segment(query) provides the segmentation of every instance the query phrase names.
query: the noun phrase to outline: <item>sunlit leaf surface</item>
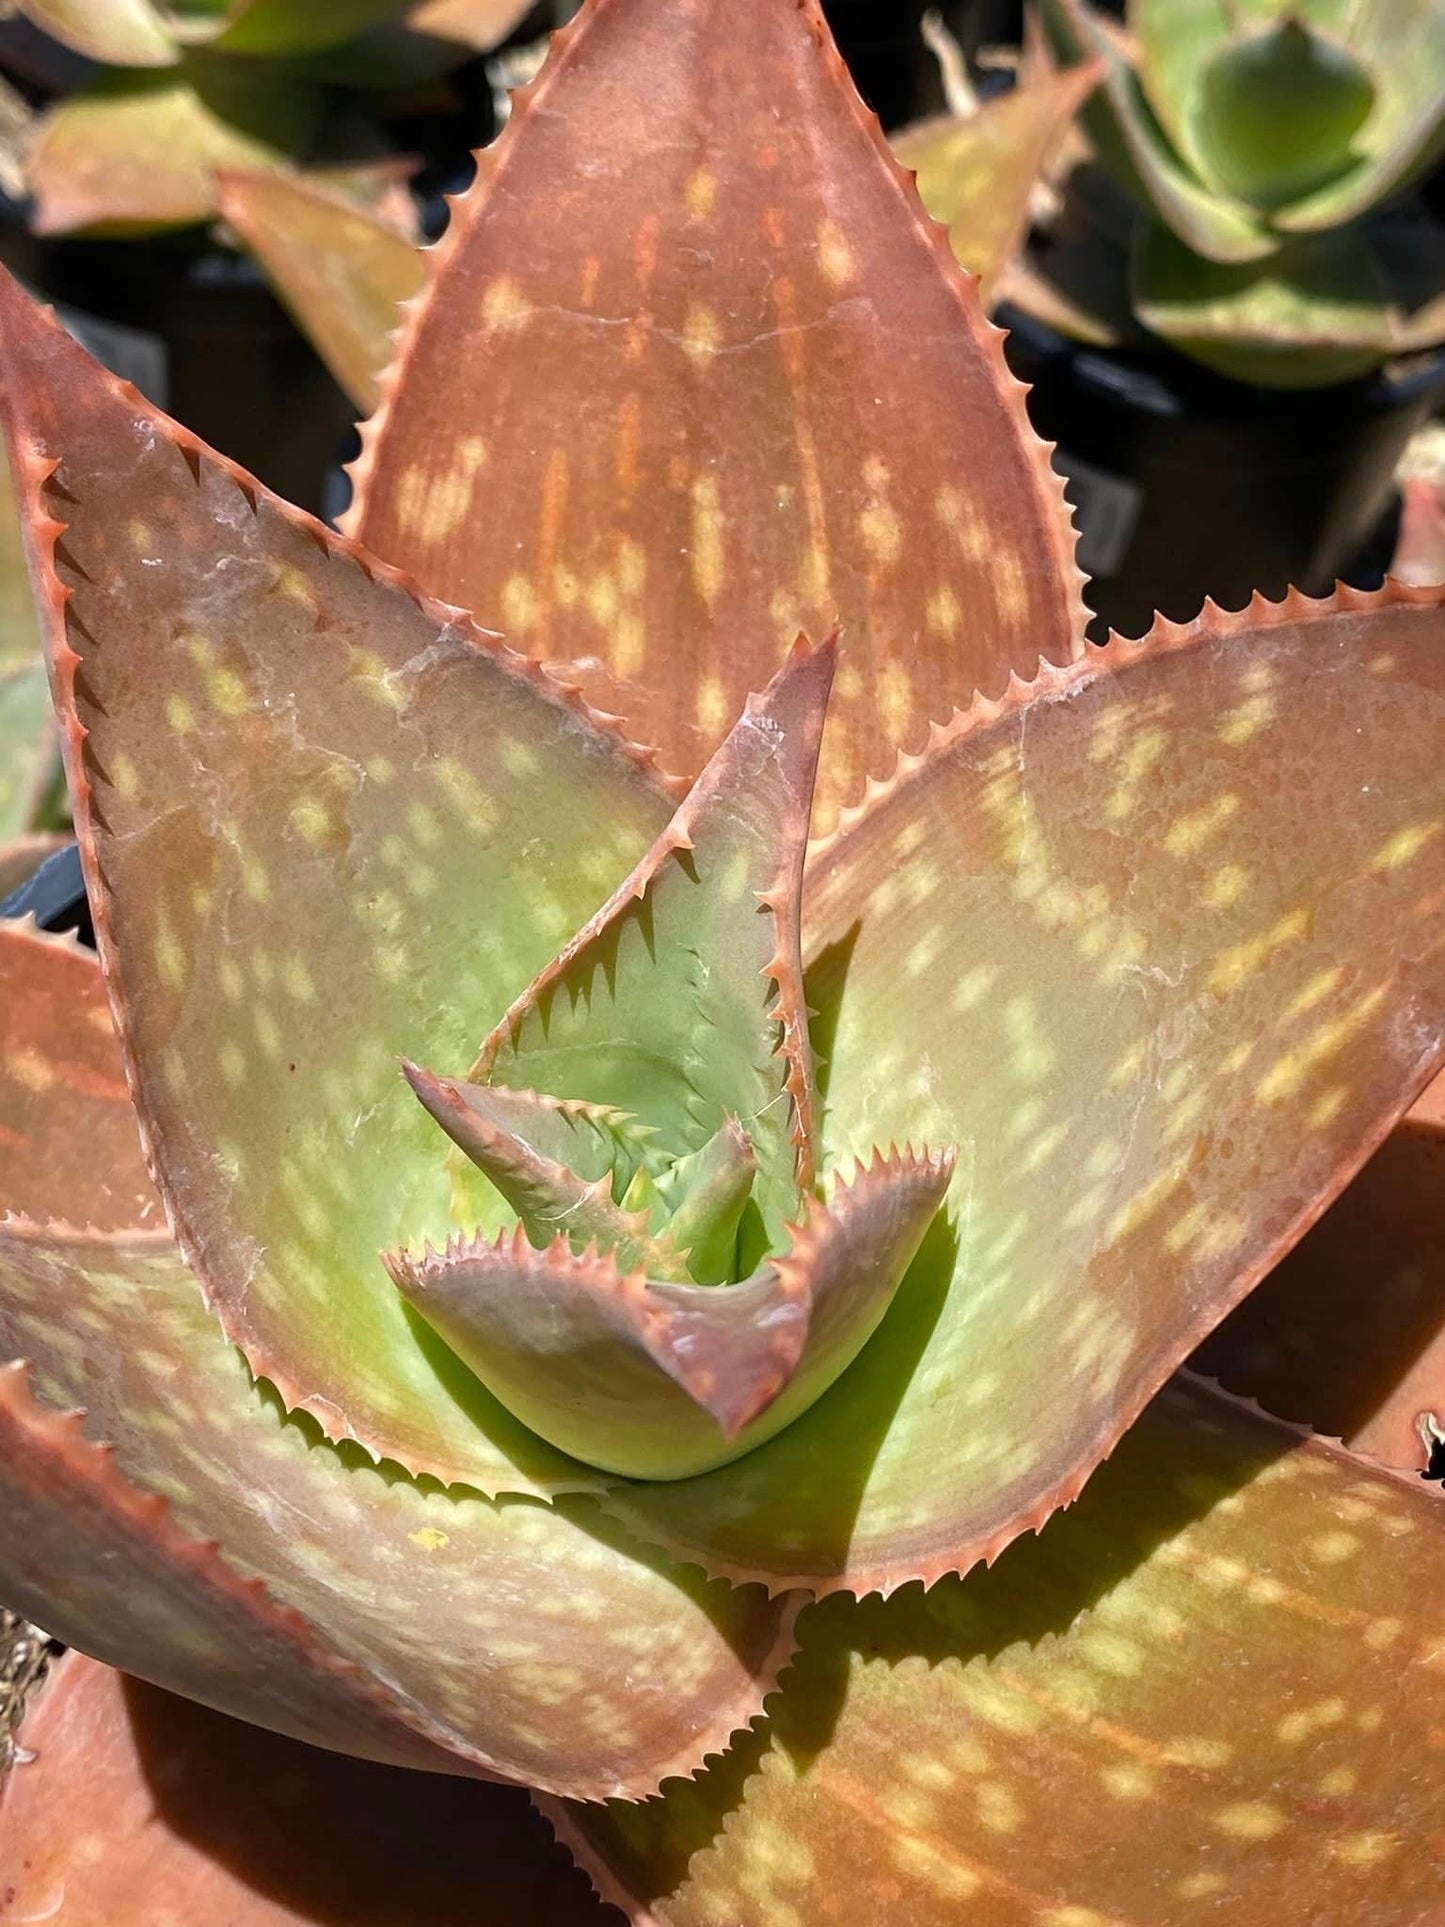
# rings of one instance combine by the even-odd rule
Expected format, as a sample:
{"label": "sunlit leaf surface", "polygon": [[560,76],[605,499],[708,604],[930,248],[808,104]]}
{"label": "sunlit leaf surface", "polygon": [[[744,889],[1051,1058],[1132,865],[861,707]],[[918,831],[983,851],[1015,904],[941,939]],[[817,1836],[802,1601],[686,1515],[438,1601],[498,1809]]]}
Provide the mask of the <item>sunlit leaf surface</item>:
{"label": "sunlit leaf surface", "polygon": [[0,1819],[7,1845],[8,1917],[60,1927],[154,1927],[159,1896],[176,1920],[241,1927],[501,1927],[528,1920],[549,1927],[605,1927],[612,1921],[519,1791],[380,1767],[298,1744],[159,1691],[73,1653],[54,1663],[23,1724],[26,1763],[0,1789]]}
{"label": "sunlit leaf surface", "polygon": [[713,1927],[720,1922],[948,1927],[974,1919],[1001,1927],[1239,1927],[1307,1918],[1339,1927],[1395,1927],[1436,1918],[1445,1870],[1438,1797],[1445,1743],[1441,1720],[1445,1642],[1445,1517],[1436,1493],[1284,1431],[1182,1381],[1157,1400],[1075,1508],[988,1571],[882,1600],[830,1599],[800,1619],[801,1652],[761,1734],[692,1786],[673,1786],[660,1803],[564,1816],[611,1895],[634,1897],[632,1919],[662,1927]]}
{"label": "sunlit leaf surface", "polygon": [[34,1397],[21,1366],[0,1371],[0,1596],[70,1645],[266,1725],[377,1757],[491,1772],[596,1798],[608,1789],[640,1797],[668,1772],[689,1772],[753,1716],[789,1648],[789,1606],[668,1569],[607,1528],[590,1505],[574,1511],[446,1492],[317,1441],[314,1426],[282,1422],[274,1396],[257,1392],[164,1235],[127,1242],[0,1228],[0,1358],[30,1360]]}
{"label": "sunlit leaf surface", "polygon": [[1157,633],[964,718],[819,857],[808,882],[809,987],[823,1074],[825,1160],[906,1135],[959,1148],[948,1217],[928,1239],[888,1318],[851,1372],[779,1439],[707,1478],[608,1499],[636,1527],[725,1569],[871,1587],[968,1566],[1068,1499],[1166,1374],[1281,1254],[1361,1162],[1439,1060],[1445,1027],[1445,764],[1445,620],[1438,591],[1398,591],[1313,606],[1300,599]]}
{"label": "sunlit leaf surface", "polygon": [[1077,654],[1084,619],[1059,481],[1027,432],[1020,397],[975,297],[853,91],[814,1],[638,0],[583,8],[455,209],[365,440],[350,528],[374,549],[548,658],[570,661],[592,697],[661,743],[668,765],[693,775],[800,628],[820,637],[841,620],[845,639],[819,787],[823,820],[977,685],[996,695],[1009,672]]}
{"label": "sunlit leaf surface", "polygon": [[[270,499],[110,379],[9,284],[3,290],[4,399],[24,424],[33,517],[56,514],[64,526],[50,598],[78,820],[88,855],[102,952],[115,970],[142,1111],[177,1231],[232,1335],[293,1402],[410,1465],[498,1489],[548,1489],[576,1474],[497,1410],[476,1382],[403,1314],[378,1253],[449,1229],[450,1185],[437,1133],[400,1075],[400,1057],[465,1064],[512,999],[650,843],[671,809],[647,763],[524,664],[387,572],[374,573],[325,529]],[[37,560],[49,572],[58,524],[35,520]]]}

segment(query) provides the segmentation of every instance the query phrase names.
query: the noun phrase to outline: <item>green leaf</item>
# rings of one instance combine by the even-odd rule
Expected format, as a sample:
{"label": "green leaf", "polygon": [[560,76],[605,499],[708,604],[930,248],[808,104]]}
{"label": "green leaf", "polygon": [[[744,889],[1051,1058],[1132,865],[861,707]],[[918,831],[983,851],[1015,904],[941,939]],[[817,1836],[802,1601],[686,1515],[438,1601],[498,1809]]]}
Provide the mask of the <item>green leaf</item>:
{"label": "green leaf", "polygon": [[589,1506],[566,1511],[423,1485],[318,1440],[314,1426],[287,1420],[224,1340],[165,1234],[127,1241],[0,1227],[0,1358],[31,1361],[0,1370],[0,1596],[79,1649],[257,1723],[369,1757],[566,1789],[583,1797],[648,1795],[666,1774],[691,1771],[757,1712],[791,1646],[789,1605],[671,1570],[610,1530]]}
{"label": "green leaf", "polygon": [[13,840],[39,828],[44,805],[58,777],[59,756],[45,668],[41,655],[39,626],[31,590],[8,459],[0,440],[0,850]]}
{"label": "green leaf", "polygon": [[181,54],[152,0],[19,0],[19,10],[41,29],[92,60],[128,67],[163,67],[176,64]]}
{"label": "green leaf", "polygon": [[699,1150],[678,1160],[659,1176],[655,1190],[674,1245],[687,1255],[687,1270],[699,1283],[721,1283],[735,1276],[736,1252],[741,1221],[756,1176],[757,1160],[750,1141],[735,1117],[725,1117],[722,1127]]}
{"label": "green leaf", "polygon": [[0,920],[0,1221],[10,1213],[33,1221],[62,1220],[107,1231],[161,1227],[161,1204],[146,1170],[100,970],[94,955],[67,939],[45,936],[28,921]]}
{"label": "green leaf", "polygon": [[375,215],[309,182],[273,170],[249,173],[226,171],[217,174],[218,210],[254,254],[342,388],[363,413],[376,407],[378,378],[391,355],[391,337],[400,320],[400,307],[420,288],[424,264],[418,247]]}
{"label": "green leaf", "polygon": [[787,1431],[731,1467],[682,1484],[609,1494],[606,1505],[641,1533],[723,1572],[861,1591],[969,1567],[1071,1499],[1149,1395],[1342,1187],[1427,1077],[1445,1033],[1445,949],[1438,941],[1439,894],[1445,887],[1445,591],[1392,591],[1218,613],[1109,650],[961,718],[811,865],[807,899],[809,989],[825,1064],[822,1135],[825,1165],[906,1134],[959,1148],[950,1200],[883,1324],[852,1370]]}
{"label": "green leaf", "polygon": [[763,695],[750,699],[744,713],[642,863],[512,1007],[487,1040],[475,1074],[483,1080],[609,1105],[638,1117],[674,1157],[701,1148],[731,1115],[741,1123],[756,1154],[755,1215],[740,1261],[747,1270],[780,1241],[812,1170],[812,1070],[801,987],[800,892],[814,774],[834,660],[831,644],[813,652],[800,643]]}
{"label": "green leaf", "polygon": [[460,1061],[663,825],[670,807],[647,762],[531,667],[221,461],[107,375],[7,282],[0,282],[1,393],[20,450],[37,578],[44,586],[72,788],[102,954],[112,979],[136,1097],[170,1217],[230,1335],[291,1402],[410,1466],[491,1489],[548,1489],[589,1479],[519,1429],[402,1309],[378,1259],[381,1250],[451,1230],[451,1184],[435,1131],[397,1071],[399,1058]]}
{"label": "green leaf", "polygon": [[44,235],[77,231],[131,233],[203,221],[216,212],[215,172],[218,168],[271,168],[303,156],[311,146],[320,120],[321,96],[314,88],[285,74],[190,56],[174,69],[105,72],[43,114],[28,160],[29,181],[35,198],[34,230]]}
{"label": "green leaf", "polygon": [[1284,388],[1323,386],[1356,377],[1378,366],[1394,349],[1399,319],[1367,235],[1358,228],[1293,240],[1264,262],[1224,266],[1197,256],[1160,223],[1150,223],[1138,232],[1131,267],[1135,309],[1141,321],[1184,353],[1234,380]]}
{"label": "green leaf", "polygon": [[931,120],[895,134],[892,144],[899,160],[916,174],[918,191],[929,213],[948,227],[951,246],[961,265],[980,277],[982,299],[990,305],[1001,273],[1020,248],[1028,227],[1030,203],[1046,164],[1072,118],[1102,76],[1101,64],[1066,69],[984,103],[969,117]]}
{"label": "green leaf", "polygon": [[1103,57],[1107,65],[1104,84],[1081,115],[1102,161],[1144,208],[1151,208],[1194,250],[1222,263],[1255,260],[1270,252],[1275,244],[1263,222],[1251,211],[1206,187],[1172,148],[1146,100],[1130,58],[1130,48],[1111,25],[1080,0],[1041,0],[1041,14],[1058,57],[1071,63]]}
{"label": "green leaf", "polygon": [[1445,1646],[1445,1515],[1438,1494],[1266,1421],[1185,1378],[1155,1402],[1076,1506],[986,1571],[881,1599],[830,1599],[799,1619],[800,1650],[762,1731],[700,1777],[641,1807],[545,1804],[609,1897],[655,1927],[713,1927],[719,1922],[950,1927],[971,1919],[1052,1927],[1102,1927],[1102,1923],[1285,1922],[1305,1915],[1344,1924],[1425,1922],[1439,1906],[1440,1665]]}
{"label": "green leaf", "polygon": [[534,1431],[574,1457],[627,1477],[676,1480],[737,1459],[791,1423],[852,1363],[877,1328],[938,1207],[952,1171],[952,1157],[905,1156],[875,1159],[850,1185],[836,1187],[826,1209],[814,1202],[784,1251],[735,1286],[664,1282],[619,1271],[618,1254],[576,1253],[562,1236],[544,1253],[533,1250],[519,1229],[510,1239],[453,1241],[442,1253],[398,1254],[386,1262],[397,1287],[504,1404]]}
{"label": "green leaf", "polygon": [[1377,100],[1372,79],[1347,48],[1317,32],[1297,16],[1279,18],[1259,32],[1229,40],[1213,54],[1200,75],[1194,115],[1197,147],[1207,165],[1207,178],[1259,208],[1272,211],[1342,177],[1358,159],[1357,140]]}
{"label": "green leaf", "polygon": [[737,0],[680,11],[675,0],[587,6],[564,33],[451,214],[354,473],[357,499],[345,526],[383,556],[557,665],[596,703],[660,744],[666,766],[693,777],[798,631],[844,636],[818,786],[820,828],[954,702],[1080,652],[1085,621],[1067,508],[977,298],[858,99],[816,1]]}
{"label": "green leaf", "polygon": [[167,8],[177,37],[190,43],[207,45],[228,54],[274,57],[290,57],[327,50],[403,11],[407,0],[293,0],[175,0]]}

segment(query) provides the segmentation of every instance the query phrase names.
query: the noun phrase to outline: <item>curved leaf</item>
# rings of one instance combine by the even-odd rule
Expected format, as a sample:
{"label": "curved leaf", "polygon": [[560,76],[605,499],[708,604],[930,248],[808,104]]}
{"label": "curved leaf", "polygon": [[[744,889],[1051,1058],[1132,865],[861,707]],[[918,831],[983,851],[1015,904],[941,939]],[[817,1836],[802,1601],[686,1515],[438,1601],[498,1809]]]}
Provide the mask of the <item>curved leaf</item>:
{"label": "curved leaf", "polygon": [[39,1220],[60,1219],[109,1231],[163,1226],[162,1207],[147,1172],[97,959],[68,940],[44,935],[28,922],[0,921],[0,1220],[11,1213]]}
{"label": "curved leaf", "polygon": [[35,207],[32,225],[40,235],[89,230],[128,232],[203,221],[216,211],[215,172],[218,168],[269,168],[302,156],[309,149],[319,123],[322,99],[315,89],[294,77],[188,58],[174,69],[103,72],[83,89],[45,111],[26,164]]}
{"label": "curved leaf", "polygon": [[809,875],[810,995],[830,1042],[822,1136],[828,1161],[909,1131],[960,1152],[948,1209],[875,1337],[851,1371],[785,1433],[732,1467],[674,1486],[612,1494],[605,1503],[635,1529],[720,1571],[863,1590],[969,1567],[1069,1500],[1166,1375],[1298,1238],[1393,1124],[1439,1061],[1445,1036],[1445,951],[1439,912],[1445,885],[1445,592],[1395,589],[1311,605],[1300,598],[1157,631],[961,717],[822,853]]}
{"label": "curved leaf", "polygon": [[711,1927],[722,1921],[949,1927],[968,1919],[1031,1927],[1238,1926],[1306,1918],[1365,1927],[1429,1921],[1438,1910],[1443,1865],[1438,1805],[1442,1655],[1445,1651],[1445,1515],[1436,1494],[1275,1426],[1183,1380],[1150,1409],[1075,1509],[1006,1554],[995,1570],[882,1600],[829,1600],[800,1619],[801,1650],[761,1736],[700,1779],[642,1807],[562,1811],[561,1827],[638,1927]]}
{"label": "curved leaf", "polygon": [[299,178],[273,170],[249,173],[225,170],[217,174],[218,210],[257,258],[323,360],[359,410],[369,412],[378,400],[377,378],[391,356],[391,336],[400,319],[400,305],[418,292],[423,276],[423,256],[412,243],[376,215]]}
{"label": "curved leaf", "polygon": [[842,625],[845,643],[818,791],[823,821],[951,702],[1079,650],[1085,618],[1060,482],[1034,438],[979,303],[855,95],[816,1],[738,0],[730,6],[588,0],[455,208],[365,440],[348,527],[376,550],[580,677],[592,698],[660,741],[668,764],[694,774],[795,633]]}
{"label": "curved leaf", "polygon": [[18,0],[20,11],[45,32],[93,60],[128,67],[162,67],[176,64],[181,54],[151,0]]}
{"label": "curved leaf", "polygon": [[495,1489],[549,1489],[586,1477],[525,1435],[424,1331],[413,1331],[380,1264],[379,1251],[452,1229],[450,1184],[434,1131],[398,1072],[400,1057],[460,1060],[664,823],[669,805],[647,763],[522,660],[222,462],[104,372],[8,283],[0,283],[2,390],[23,462],[37,578],[44,589],[73,796],[97,928],[148,1143],[177,1234],[234,1339],[292,1403],[411,1466]]}
{"label": "curved leaf", "polygon": [[1101,78],[1102,63],[1063,69],[982,104],[968,117],[931,120],[901,131],[891,141],[899,161],[915,172],[917,189],[928,212],[948,227],[951,246],[961,265],[981,278],[980,295],[987,306],[992,303],[999,278],[1021,246],[1028,227],[1031,200],[1045,166],[1071,120]]}
{"label": "curved leaf", "polygon": [[785,1252],[766,1261],[744,1282],[723,1286],[651,1281],[640,1270],[624,1277],[613,1254],[575,1253],[562,1237],[544,1253],[533,1250],[520,1230],[509,1240],[456,1242],[443,1252],[387,1260],[397,1287],[507,1406],[543,1437],[588,1463],[640,1479],[676,1479],[737,1458],[791,1423],[856,1358],[876,1329],[948,1186],[952,1158],[893,1154],[860,1170],[851,1185],[837,1187],[826,1208],[814,1201]]}
{"label": "curved leaf", "polygon": [[520,1920],[544,1921],[547,1927],[607,1927],[607,1916],[520,1791],[379,1766],[320,1751],[234,1721],[69,1652],[53,1663],[23,1722],[24,1765],[0,1787],[0,1822],[7,1844],[7,1915],[16,1922],[42,1919],[51,1927],[154,1927],[159,1896],[176,1920],[239,1927],[465,1927],[512,1927]]}
{"label": "curved leaf", "polygon": [[485,53],[500,45],[524,20],[533,9],[534,0],[412,0],[406,14],[406,26],[413,32],[431,35],[469,47],[477,52]]}
{"label": "curved leaf", "polygon": [[[0,1226],[0,1357],[30,1359],[38,1404],[18,1367],[0,1375],[1,1595],[71,1645],[227,1711],[352,1752],[563,1787],[584,1797],[649,1794],[665,1774],[690,1771],[756,1713],[790,1644],[788,1607],[650,1562],[585,1509],[568,1514],[524,1500],[496,1503],[414,1482],[315,1439],[315,1428],[286,1421],[219,1335],[175,1249],[163,1236],[125,1242]],[[85,1407],[85,1425],[57,1411]]]}
{"label": "curved leaf", "polygon": [[741,1123],[756,1156],[756,1230],[741,1258],[746,1266],[777,1245],[813,1170],[813,1071],[802,988],[801,889],[813,786],[834,664],[833,643],[812,650],[801,639],[762,695],[753,696],[656,843],[614,894],[516,1000],[486,1040],[474,1074],[478,1079],[614,1106],[656,1130],[661,1144],[674,1156],[700,1149],[731,1115]]}
{"label": "curved leaf", "polygon": [[1316,1226],[1199,1350],[1196,1366],[1281,1416],[1344,1439],[1352,1448],[1404,1470],[1423,1471],[1430,1465],[1432,1440],[1445,1425],[1445,1082],[1444,1076],[1434,1083]]}

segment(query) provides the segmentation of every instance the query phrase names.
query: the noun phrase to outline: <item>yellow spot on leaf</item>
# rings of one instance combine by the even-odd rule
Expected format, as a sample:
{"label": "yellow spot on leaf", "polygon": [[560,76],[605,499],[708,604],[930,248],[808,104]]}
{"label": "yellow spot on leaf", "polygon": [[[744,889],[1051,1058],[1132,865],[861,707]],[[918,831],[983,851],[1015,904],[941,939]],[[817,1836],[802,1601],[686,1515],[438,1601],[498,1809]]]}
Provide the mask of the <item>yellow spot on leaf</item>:
{"label": "yellow spot on leaf", "polygon": [[826,219],[818,230],[818,263],[821,274],[827,283],[835,289],[841,289],[853,281],[857,273],[857,262],[847,238],[837,223]]}
{"label": "yellow spot on leaf", "polygon": [[450,1543],[449,1535],[439,1528],[428,1526],[407,1534],[411,1543],[428,1552],[442,1549]]}
{"label": "yellow spot on leaf", "polygon": [[491,281],[482,302],[482,322],[489,332],[516,332],[527,324],[533,313],[532,306],[513,277],[500,274]]}

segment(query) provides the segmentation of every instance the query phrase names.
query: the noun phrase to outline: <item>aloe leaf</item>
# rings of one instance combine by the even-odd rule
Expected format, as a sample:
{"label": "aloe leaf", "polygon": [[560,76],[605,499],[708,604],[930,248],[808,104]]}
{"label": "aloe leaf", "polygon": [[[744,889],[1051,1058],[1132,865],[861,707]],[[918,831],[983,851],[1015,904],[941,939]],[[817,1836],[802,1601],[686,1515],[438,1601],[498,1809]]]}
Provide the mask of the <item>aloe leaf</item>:
{"label": "aloe leaf", "polygon": [[38,832],[23,835],[0,843],[0,901],[28,882],[47,859],[62,850],[72,840],[65,834]]}
{"label": "aloe leaf", "polygon": [[1172,148],[1143,93],[1126,44],[1115,27],[1081,0],[1041,0],[1041,14],[1058,57],[1070,63],[1101,58],[1107,63],[1103,86],[1081,115],[1102,160],[1143,207],[1154,209],[1190,248],[1221,263],[1256,260],[1270,253],[1276,244],[1260,216],[1204,185]]}
{"label": "aloe leaf", "polygon": [[613,1105],[653,1127],[674,1156],[701,1148],[729,1115],[739,1120],[756,1154],[756,1231],[746,1265],[779,1242],[812,1171],[812,1068],[801,982],[800,893],[814,775],[833,666],[832,645],[812,651],[801,642],[762,695],[754,697],[643,862],[509,1010],[484,1044],[476,1074],[480,1079]]}
{"label": "aloe leaf", "polygon": [[1265,262],[1221,265],[1193,252],[1161,223],[1142,225],[1130,264],[1136,314],[1149,328],[1195,359],[1236,380],[1286,388],[1318,386],[1350,379],[1379,365],[1395,347],[1399,320],[1366,235],[1356,227],[1288,242]]}
{"label": "aloe leaf", "polygon": [[1283,1262],[1209,1338],[1194,1357],[1197,1368],[1285,1419],[1298,1420],[1377,1460],[1417,1474],[1430,1466],[1434,1439],[1445,1418],[1445,1098],[1445,1076],[1437,1078],[1346,1190]]}
{"label": "aloe leaf", "polygon": [[14,839],[39,828],[43,803],[58,774],[59,754],[34,602],[31,592],[8,459],[0,443],[0,851]]}
{"label": "aloe leaf", "polygon": [[649,1212],[625,1207],[624,1196],[644,1164],[627,1156],[625,1129],[630,1120],[618,1119],[624,1129],[609,1128],[612,1113],[531,1092],[468,1084],[439,1078],[407,1063],[403,1068],[419,1101],[497,1188],[536,1248],[545,1248],[561,1235],[579,1249],[589,1242],[614,1255],[623,1268],[667,1266],[652,1276],[685,1277],[672,1245],[653,1238]]}
{"label": "aloe leaf", "polygon": [[1293,15],[1279,17],[1257,32],[1232,38],[1214,52],[1199,77],[1195,111],[1196,143],[1206,160],[1208,180],[1255,206],[1272,211],[1341,179],[1358,161],[1356,142],[1377,103],[1377,90],[1368,72],[1346,47]]}
{"label": "aloe leaf", "polygon": [[399,1058],[458,1062],[665,823],[669,805],[647,761],[524,662],[214,456],[100,369],[9,283],[0,282],[3,395],[22,462],[34,567],[45,605],[93,911],[145,1131],[173,1224],[231,1336],[292,1403],[410,1466],[491,1489],[547,1489],[578,1476],[521,1431],[402,1311],[377,1254],[451,1229],[450,1181],[433,1127],[396,1071]]}
{"label": "aloe leaf", "polygon": [[1080,651],[1086,619],[1060,481],[1027,428],[1020,394],[971,288],[855,95],[816,1],[744,0],[680,14],[673,0],[587,1],[455,207],[365,438],[348,528],[373,549],[578,677],[591,699],[659,739],[667,766],[693,776],[800,628],[818,636],[840,621],[845,642],[819,785],[820,826],[954,701]]}
{"label": "aloe leaf", "polygon": [[255,256],[342,388],[363,413],[375,407],[378,397],[377,381],[391,354],[391,336],[400,319],[400,305],[417,292],[423,276],[421,251],[383,219],[303,179],[269,170],[258,172],[221,172],[217,178],[218,209]]}
{"label": "aloe leaf", "polygon": [[301,6],[294,0],[174,0],[164,8],[177,38],[194,45],[206,45],[224,53],[269,57],[292,57],[328,50],[403,10],[406,0],[308,0]]}
{"label": "aloe leaf", "polygon": [[1137,72],[1144,98],[1166,137],[1190,169],[1199,177],[1208,179],[1204,153],[1195,140],[1195,103],[1200,77],[1213,53],[1230,38],[1241,12],[1223,0],[1129,0],[1128,28],[1136,53]]}
{"label": "aloe leaf", "polygon": [[741,1220],[757,1173],[757,1159],[751,1143],[736,1118],[726,1117],[722,1126],[700,1149],[673,1163],[654,1186],[674,1245],[687,1256],[687,1272],[700,1283],[720,1283],[736,1275],[736,1253]]}
{"label": "aloe leaf", "polygon": [[261,168],[285,164],[308,151],[319,125],[322,97],[314,88],[285,74],[189,57],[173,69],[105,72],[43,114],[28,160],[28,174],[35,201],[33,225],[37,233],[132,232],[203,221],[216,211],[214,172],[220,168]]}
{"label": "aloe leaf", "polygon": [[918,191],[929,213],[948,227],[951,246],[961,265],[980,277],[982,300],[991,304],[1000,275],[1019,249],[1027,232],[1031,199],[1049,157],[1082,104],[1102,76],[1102,64],[1061,70],[981,105],[967,118],[944,117],[908,128],[893,137],[893,150],[903,165],[915,171]]}
{"label": "aloe leaf", "polygon": [[584,1797],[649,1794],[665,1774],[691,1771],[757,1711],[790,1647],[788,1606],[672,1571],[619,1538],[588,1507],[574,1512],[426,1487],[318,1440],[313,1426],[283,1420],[273,1393],[259,1391],[220,1334],[168,1238],[102,1239],[0,1226],[0,1357],[31,1361],[0,1371],[0,1596],[79,1649],[229,1712],[358,1754],[569,1789]]}
{"label": "aloe leaf", "polygon": [[152,0],[19,0],[19,10],[41,29],[92,60],[128,67],[161,67],[175,65],[181,54]]}
{"label": "aloe leaf", "polygon": [[282,1738],[138,1682],[73,1652],[52,1661],[44,1686],[33,1695],[19,1736],[26,1765],[0,1785],[0,1821],[7,1841],[7,1903],[17,1920],[44,1913],[63,1894],[57,1922],[134,1922],[137,1897],[163,1897],[175,1920],[243,1927],[290,1927],[306,1919],[320,1927],[508,1927],[532,1919],[553,1927],[606,1927],[600,1907],[521,1790],[379,1766]]}
{"label": "aloe leaf", "polygon": [[1077,1505],[990,1570],[882,1600],[831,1598],[799,1619],[800,1653],[761,1733],[699,1779],[641,1807],[548,1808],[608,1896],[654,1927],[711,1927],[718,1921],[822,1921],[864,1927],[886,1919],[942,1927],[968,1919],[1089,1927],[1091,1923],[1289,1920],[1305,1895],[1326,1895],[1323,1918],[1378,1923],[1427,1920],[1439,1902],[1439,1668],[1445,1629],[1445,1512],[1434,1493],[1262,1419],[1184,1379],[1153,1405]]}
{"label": "aloe leaf", "polygon": [[953,1168],[951,1156],[878,1156],[823,1207],[814,1201],[785,1252],[768,1260],[746,1281],[726,1287],[659,1281],[620,1272],[616,1254],[576,1253],[564,1238],[537,1253],[519,1230],[511,1239],[454,1241],[444,1252],[394,1255],[387,1264],[399,1289],[512,1412],[563,1452],[622,1475],[644,1479],[679,1479],[742,1456],[786,1426],[852,1363],[877,1328],[941,1201]]}
{"label": "aloe leaf", "polygon": [[9,1212],[34,1220],[62,1219],[107,1231],[163,1226],[161,1205],[147,1172],[98,963],[71,940],[43,935],[29,922],[0,921],[0,1220]]}
{"label": "aloe leaf", "polygon": [[739,1463],[685,1484],[609,1494],[605,1504],[640,1531],[718,1571],[864,1590],[969,1567],[1069,1500],[1166,1375],[1304,1231],[1421,1089],[1445,1041],[1445,953],[1437,939],[1438,892],[1445,887],[1444,592],[1395,589],[1312,604],[1300,598],[1156,631],[960,718],[812,864],[807,895],[809,987],[825,1062],[823,1165],[909,1131],[960,1153],[948,1206],[878,1332],[853,1369],[787,1431]]}
{"label": "aloe leaf", "polygon": [[411,0],[405,16],[408,30],[452,41],[481,53],[489,52],[507,38],[532,10],[535,0]]}

